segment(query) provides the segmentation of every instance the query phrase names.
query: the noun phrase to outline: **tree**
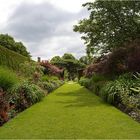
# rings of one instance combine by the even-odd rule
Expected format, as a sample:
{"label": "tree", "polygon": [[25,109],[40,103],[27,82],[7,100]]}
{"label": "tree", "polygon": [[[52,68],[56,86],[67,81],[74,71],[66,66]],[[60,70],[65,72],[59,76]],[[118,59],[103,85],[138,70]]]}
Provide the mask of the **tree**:
{"label": "tree", "polygon": [[65,53],[62,57],[63,62],[63,66],[65,67],[68,72],[68,79],[70,80],[74,80],[74,77],[75,79],[78,75],[78,70],[84,67],[85,65],[79,61],[71,54]]}
{"label": "tree", "polygon": [[67,59],[76,60],[74,56],[73,55],[69,53],[65,53],[62,57],[62,59]]}
{"label": "tree", "polygon": [[88,57],[89,56],[83,56],[79,58],[79,62],[84,64],[87,65],[91,62],[90,61]]}
{"label": "tree", "polygon": [[97,0],[93,3],[87,3],[82,6],[87,7],[90,12],[90,14],[89,18],[81,20],[78,25],[74,25],[74,31],[79,32],[83,34],[82,39],[84,39],[87,47],[87,53],[89,56],[91,52],[93,54],[97,53],[101,54],[112,51],[113,50],[124,45],[124,44],[132,41],[138,38],[140,38],[140,1],[121,1],[123,0],[113,1],[107,0],[105,1]]}
{"label": "tree", "polygon": [[59,67],[63,66],[62,65],[61,62],[62,64],[62,58],[59,56],[54,56],[50,61],[50,63]]}
{"label": "tree", "polygon": [[57,66],[62,68],[66,70],[64,71],[67,71],[69,81],[70,80],[74,80],[72,79],[76,78],[78,73],[77,74],[78,69],[80,69],[84,67],[85,65],[75,58],[72,54],[68,53],[65,53],[62,57],[58,56],[53,57],[50,62],[51,62],[51,64],[57,65]]}
{"label": "tree", "polygon": [[12,37],[7,34],[0,34],[0,45],[6,48],[16,52],[24,56],[29,57],[30,57],[30,53],[28,52],[26,48],[23,44],[22,42],[16,42],[13,37]]}

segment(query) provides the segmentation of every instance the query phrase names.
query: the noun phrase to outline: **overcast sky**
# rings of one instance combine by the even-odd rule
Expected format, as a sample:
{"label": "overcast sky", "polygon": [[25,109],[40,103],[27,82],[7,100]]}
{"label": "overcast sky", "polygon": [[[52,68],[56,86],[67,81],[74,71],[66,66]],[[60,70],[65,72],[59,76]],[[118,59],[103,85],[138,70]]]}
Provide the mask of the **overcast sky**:
{"label": "overcast sky", "polygon": [[50,59],[54,56],[58,55],[62,56],[65,53],[71,53],[77,57],[85,55],[85,47],[83,41],[81,41],[79,33],[73,32],[73,25],[77,23],[79,19],[81,19],[88,16],[87,10],[81,6],[84,3],[92,0],[0,0],[0,33],[7,33],[12,36],[18,41],[22,41],[25,45],[33,57],[34,61],[39,56],[43,59]]}

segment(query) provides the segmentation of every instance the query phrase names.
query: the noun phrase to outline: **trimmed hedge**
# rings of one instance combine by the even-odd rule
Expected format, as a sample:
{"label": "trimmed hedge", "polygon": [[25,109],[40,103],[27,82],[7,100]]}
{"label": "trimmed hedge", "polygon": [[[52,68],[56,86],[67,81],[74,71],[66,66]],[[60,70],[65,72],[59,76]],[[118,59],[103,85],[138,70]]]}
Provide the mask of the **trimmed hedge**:
{"label": "trimmed hedge", "polygon": [[28,60],[30,59],[17,53],[8,49],[3,47],[4,46],[0,46],[0,65],[6,66],[15,70],[19,70],[20,68],[20,64],[26,61],[30,61]]}

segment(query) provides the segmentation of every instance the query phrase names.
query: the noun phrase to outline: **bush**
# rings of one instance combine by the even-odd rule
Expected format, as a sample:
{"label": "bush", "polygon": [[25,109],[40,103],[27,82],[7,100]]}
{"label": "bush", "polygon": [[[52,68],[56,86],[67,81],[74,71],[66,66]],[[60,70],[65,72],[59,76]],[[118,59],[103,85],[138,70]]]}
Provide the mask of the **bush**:
{"label": "bush", "polygon": [[49,82],[49,78],[48,75],[43,75],[41,79],[41,81],[45,82]]}
{"label": "bush", "polygon": [[38,87],[38,86],[34,84],[30,84],[29,82],[25,81],[22,83],[18,84],[15,86],[14,86],[10,92],[11,95],[12,93],[11,102],[13,102],[15,105],[17,110],[20,111],[21,111],[27,108],[33,104],[34,104],[42,100],[42,99],[45,95],[44,91]]}
{"label": "bush", "polygon": [[100,96],[105,100],[108,102],[114,104],[112,103],[118,102],[116,103],[120,102],[128,108],[134,108],[132,109],[140,107],[140,93],[138,89],[140,88],[140,78],[136,78],[131,75],[133,74],[125,74],[120,76],[119,77],[117,80],[108,82],[102,89],[100,93]]}
{"label": "bush", "polygon": [[104,85],[102,89],[101,87],[101,90],[99,94],[106,102],[113,104],[116,102],[117,102],[118,92],[118,90],[121,86],[120,82],[116,81],[112,82],[114,81],[109,81],[111,82],[107,82],[105,85],[105,87]]}
{"label": "bush", "polygon": [[52,81],[59,80],[59,78],[57,76],[45,75],[42,77],[42,81],[50,81],[51,80]]}
{"label": "bush", "polygon": [[81,85],[86,87],[87,89],[90,85],[90,79],[89,78],[81,77],[79,81],[79,82]]}
{"label": "bush", "polygon": [[43,67],[39,64],[35,62],[31,61],[32,62],[25,61],[27,62],[23,63],[20,65],[22,69],[20,70],[22,71],[20,71],[22,75],[23,75],[35,83],[36,83],[41,80],[41,77],[43,74],[44,67]]}
{"label": "bush", "polygon": [[89,79],[90,78],[86,78],[82,77],[79,81],[79,83],[83,86],[84,86],[89,89],[93,91],[94,93],[98,95],[100,91],[100,90],[104,84],[105,84],[108,79],[108,78],[105,77],[105,76],[97,74],[93,74],[91,78]]}
{"label": "bush", "polygon": [[92,82],[95,83],[102,81],[106,81],[108,78],[100,74],[94,74],[91,79]]}
{"label": "bush", "polygon": [[47,81],[39,82],[38,85],[45,90],[49,91],[48,92],[48,93],[54,90],[62,85],[63,85],[64,82],[60,80],[57,80],[53,81],[55,80],[51,80]]}
{"label": "bush", "polygon": [[9,108],[8,104],[8,100],[6,96],[6,93],[2,91],[4,90],[0,89],[0,127],[4,122],[8,121],[8,106]]}
{"label": "bush", "polygon": [[17,83],[18,79],[17,81],[17,76],[16,75],[13,71],[6,69],[8,68],[0,67],[0,86],[3,90],[7,91],[6,90],[10,89],[13,85]]}
{"label": "bush", "polygon": [[51,84],[53,83],[47,82],[41,82],[37,84],[43,89],[48,91],[48,93],[49,93],[54,90],[54,85]]}

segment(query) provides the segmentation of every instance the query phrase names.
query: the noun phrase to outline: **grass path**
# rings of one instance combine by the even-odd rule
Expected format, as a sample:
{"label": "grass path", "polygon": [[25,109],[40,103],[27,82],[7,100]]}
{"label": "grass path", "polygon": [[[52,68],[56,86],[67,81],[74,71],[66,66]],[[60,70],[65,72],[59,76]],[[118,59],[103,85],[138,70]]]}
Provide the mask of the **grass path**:
{"label": "grass path", "polygon": [[86,89],[77,84],[66,84],[61,87],[52,93],[48,96],[41,102],[37,104],[26,110],[0,128],[0,139],[5,138],[16,138],[20,139],[29,138],[35,139],[33,138],[52,138],[56,139],[61,138],[61,139],[70,138],[74,139],[75,138],[81,139],[84,138],[108,138],[135,139],[135,138],[140,139],[140,124],[134,121],[128,116],[115,108],[105,103],[98,97]]}

